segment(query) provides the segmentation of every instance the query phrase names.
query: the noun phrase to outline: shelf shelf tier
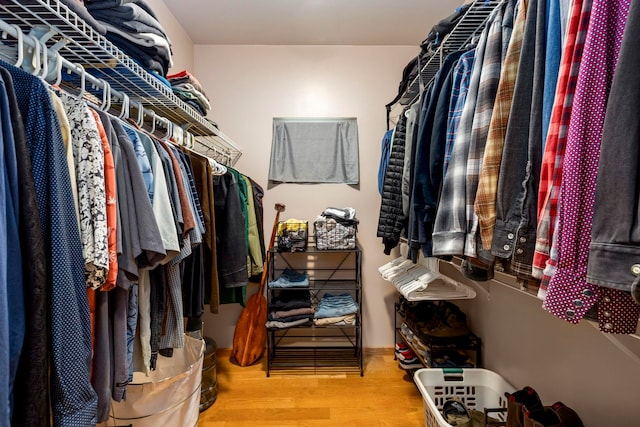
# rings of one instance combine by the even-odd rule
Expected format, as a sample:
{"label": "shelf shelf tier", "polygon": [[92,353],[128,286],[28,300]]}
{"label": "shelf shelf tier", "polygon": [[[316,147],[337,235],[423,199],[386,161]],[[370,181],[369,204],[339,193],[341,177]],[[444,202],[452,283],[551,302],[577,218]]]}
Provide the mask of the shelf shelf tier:
{"label": "shelf shelf tier", "polygon": [[[220,131],[216,126],[175,95],[167,85],[140,66],[115,46],[66,6],[57,0],[14,0],[0,2],[0,19],[20,29],[26,34],[31,34],[44,43],[50,52],[56,52],[69,61],[81,66],[90,74],[107,82],[113,90],[127,94],[132,101],[142,103],[143,106],[168,119],[196,137],[203,137],[204,145],[208,144],[223,152],[230,165],[234,164],[241,155],[241,149]],[[79,80],[77,76],[64,76],[70,78]]]}

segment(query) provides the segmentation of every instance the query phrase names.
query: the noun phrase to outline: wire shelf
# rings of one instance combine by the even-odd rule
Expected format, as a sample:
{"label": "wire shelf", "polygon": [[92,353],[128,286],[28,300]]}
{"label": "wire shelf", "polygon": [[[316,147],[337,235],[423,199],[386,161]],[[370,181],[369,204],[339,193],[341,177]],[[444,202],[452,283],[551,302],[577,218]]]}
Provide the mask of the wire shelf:
{"label": "wire shelf", "polygon": [[420,94],[420,78],[425,86],[434,78],[441,66],[443,59],[450,53],[463,48],[472,41],[473,37],[480,34],[483,30],[491,13],[503,0],[475,0],[451,32],[445,37],[437,51],[427,59],[421,66],[420,76],[416,76],[408,86],[404,94],[398,101],[401,105],[410,105]]}
{"label": "wire shelf", "polygon": [[19,27],[25,34],[32,34],[44,42],[49,50],[58,51],[64,58],[85,68],[86,72],[109,83],[113,89],[127,94],[132,101],[140,103],[197,137],[206,137],[199,141],[205,147],[212,145],[226,157],[231,165],[237,161],[241,154],[240,148],[220,131],[217,127],[189,105],[176,96],[168,86],[143,68],[120,50],[63,4],[56,0],[3,0],[0,4],[0,19],[11,25]]}

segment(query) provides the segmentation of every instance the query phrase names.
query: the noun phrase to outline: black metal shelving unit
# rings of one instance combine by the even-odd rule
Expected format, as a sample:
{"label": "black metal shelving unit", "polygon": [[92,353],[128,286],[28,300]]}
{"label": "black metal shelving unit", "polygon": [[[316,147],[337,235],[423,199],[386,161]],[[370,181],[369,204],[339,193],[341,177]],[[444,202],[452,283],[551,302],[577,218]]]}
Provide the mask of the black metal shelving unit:
{"label": "black metal shelving unit", "polygon": [[271,280],[275,280],[287,268],[301,273],[306,271],[309,276],[309,287],[267,288],[267,297],[268,305],[278,293],[294,290],[308,290],[313,304],[317,303],[322,296],[327,293],[335,295],[349,293],[358,306],[354,325],[320,325],[310,324],[286,328],[269,328],[267,332],[267,376],[276,371],[311,373],[340,372],[358,372],[362,377],[364,370],[362,340],[362,297],[361,264],[362,254],[359,245],[355,249],[333,250],[319,250],[311,241],[305,252],[278,252],[277,248],[273,249],[269,274]]}
{"label": "black metal shelving unit", "polygon": [[400,307],[400,301],[393,304],[395,309],[394,324],[394,329],[395,337],[404,342],[412,351],[423,366],[427,368],[434,367],[430,361],[431,358],[435,358],[444,352],[456,350],[466,353],[474,362],[475,368],[482,367],[481,341],[478,337],[471,333],[462,337],[440,339],[436,338],[427,339],[421,337],[422,343],[432,355],[423,356],[419,351],[414,342],[402,329],[401,324],[405,323],[414,336],[420,336],[414,325],[405,322],[405,317]]}

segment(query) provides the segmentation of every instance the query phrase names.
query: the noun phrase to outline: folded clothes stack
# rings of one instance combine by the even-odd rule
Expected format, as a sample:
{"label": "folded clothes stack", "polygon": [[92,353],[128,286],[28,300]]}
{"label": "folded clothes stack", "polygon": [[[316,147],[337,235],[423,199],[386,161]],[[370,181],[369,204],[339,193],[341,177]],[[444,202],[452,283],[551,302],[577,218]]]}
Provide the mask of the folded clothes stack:
{"label": "folded clothes stack", "polygon": [[337,295],[325,294],[320,300],[314,316],[314,324],[319,325],[354,325],[355,323],[358,306],[350,294],[344,294]]}
{"label": "folded clothes stack", "polygon": [[171,43],[165,31],[152,10],[143,0],[86,0],[85,4],[89,12],[107,31],[105,37],[145,69],[164,78],[167,74],[169,68],[173,65],[171,57]]}
{"label": "folded clothes stack", "polygon": [[107,29],[103,26],[93,18],[82,1],[74,0],[61,0],[61,3],[66,6],[86,23],[93,28],[97,32],[102,35],[106,34]]}
{"label": "folded clothes stack", "polygon": [[174,94],[191,106],[202,115],[205,116],[211,109],[210,101],[200,83],[192,74],[185,70],[178,73],[169,75],[168,74],[167,78],[171,85]]}
{"label": "folded clothes stack", "polygon": [[286,268],[280,275],[278,278],[268,283],[268,288],[288,288],[309,287],[309,277],[307,273],[300,273],[290,269]]}
{"label": "folded clothes stack", "polygon": [[313,320],[314,312],[311,301],[311,296],[309,290],[286,289],[273,297],[268,306],[268,319],[266,323],[267,328],[281,329],[308,324]]}

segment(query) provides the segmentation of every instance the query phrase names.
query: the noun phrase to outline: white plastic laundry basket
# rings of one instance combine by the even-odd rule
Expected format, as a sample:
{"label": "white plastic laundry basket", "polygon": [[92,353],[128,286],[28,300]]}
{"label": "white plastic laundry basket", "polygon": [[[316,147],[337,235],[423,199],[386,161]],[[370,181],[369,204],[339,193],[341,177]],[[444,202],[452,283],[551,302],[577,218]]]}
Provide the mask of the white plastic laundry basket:
{"label": "white plastic laundry basket", "polygon": [[118,402],[112,401],[110,416],[107,426],[121,426],[148,427],[171,426],[191,427],[197,425],[199,413],[200,395],[204,349],[205,344],[203,340],[185,336],[184,349],[174,349],[172,358],[158,356],[157,367],[148,377],[139,371],[134,373],[133,381],[127,387],[126,401]]}
{"label": "white plastic laundry basket", "polygon": [[[433,368],[418,369],[414,375],[414,379],[423,397],[425,412],[425,426],[430,427],[450,427],[449,423],[442,417],[441,412],[444,403],[453,397],[464,403],[467,408],[481,411],[485,409],[502,408],[507,408],[507,401],[504,392],[513,393],[516,389],[494,371],[476,368],[470,369],[448,368],[441,369]],[[501,421],[506,421],[506,411],[504,412],[493,412],[488,415]]]}

